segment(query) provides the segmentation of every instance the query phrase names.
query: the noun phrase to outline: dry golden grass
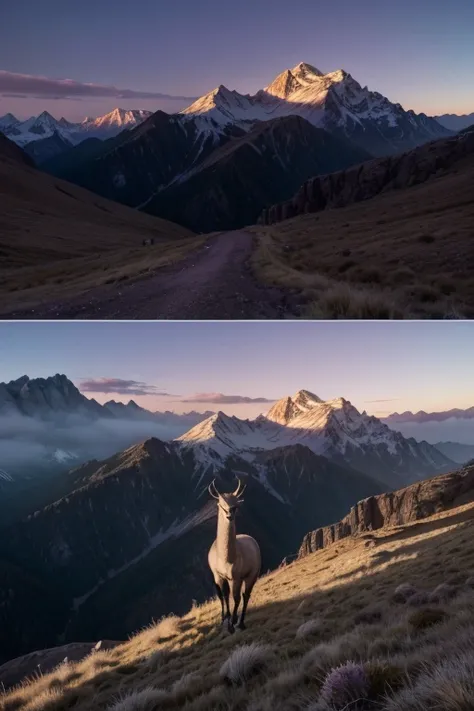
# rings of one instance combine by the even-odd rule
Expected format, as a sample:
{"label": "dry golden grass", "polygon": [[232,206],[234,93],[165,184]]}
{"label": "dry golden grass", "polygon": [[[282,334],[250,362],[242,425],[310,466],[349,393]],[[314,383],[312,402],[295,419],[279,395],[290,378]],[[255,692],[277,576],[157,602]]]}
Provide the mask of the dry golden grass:
{"label": "dry golden grass", "polygon": [[302,302],[308,304],[302,315],[311,318],[408,318],[474,317],[474,164],[471,158],[445,175],[433,178],[418,186],[386,193],[372,199],[340,208],[297,217],[272,226],[253,228],[259,238],[258,248],[253,258],[253,267],[259,279],[268,284],[294,288],[300,293]]}
{"label": "dry golden grass", "polygon": [[[93,287],[141,276],[154,269],[178,260],[203,243],[204,239],[179,226],[107,200],[13,160],[0,156],[0,313],[29,307],[44,301],[61,300],[84,292]],[[142,241],[149,238],[154,238],[154,245],[143,246]]]}
{"label": "dry golden grass", "polygon": [[[154,711],[160,709],[270,711],[327,711],[341,709],[377,709],[381,711],[420,711],[431,708],[446,711],[465,711],[474,708],[474,590],[471,582],[474,569],[474,504],[469,504],[407,526],[386,529],[340,541],[260,579],[250,603],[247,631],[229,636],[220,626],[220,607],[214,600],[194,608],[182,618],[171,617],[151,626],[113,650],[95,653],[81,662],[68,665],[0,696],[1,711],[50,711],[114,709],[118,711]],[[412,596],[434,593],[444,601],[425,603],[422,596],[411,605]]]}

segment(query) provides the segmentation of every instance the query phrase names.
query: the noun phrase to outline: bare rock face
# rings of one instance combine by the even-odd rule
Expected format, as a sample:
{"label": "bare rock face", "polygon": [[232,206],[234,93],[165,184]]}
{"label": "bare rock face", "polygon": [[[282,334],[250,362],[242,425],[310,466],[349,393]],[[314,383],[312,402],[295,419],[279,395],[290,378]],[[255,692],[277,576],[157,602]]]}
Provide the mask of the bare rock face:
{"label": "bare rock face", "polygon": [[305,536],[299,551],[298,558],[301,558],[317,550],[324,548],[340,539],[363,532],[379,529],[385,526],[402,525],[469,502],[474,500],[474,465],[469,465],[460,470],[422,481],[397,491],[370,497],[358,502],[344,518],[337,523],[311,531]]}
{"label": "bare rock face", "polygon": [[286,202],[271,206],[260,215],[259,223],[268,225],[285,220],[298,215],[317,212],[330,208],[342,207],[349,204],[369,199],[385,191],[410,187],[424,182],[431,177],[448,169],[457,162],[474,153],[474,131],[469,131],[451,138],[434,141],[399,155],[394,155],[369,161],[342,171],[317,176],[304,183],[292,199]]}

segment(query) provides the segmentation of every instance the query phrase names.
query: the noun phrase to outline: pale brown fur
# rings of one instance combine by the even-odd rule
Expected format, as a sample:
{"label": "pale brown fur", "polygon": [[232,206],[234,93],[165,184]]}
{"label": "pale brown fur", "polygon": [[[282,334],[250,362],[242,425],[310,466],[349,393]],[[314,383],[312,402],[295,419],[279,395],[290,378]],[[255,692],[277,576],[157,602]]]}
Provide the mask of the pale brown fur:
{"label": "pale brown fur", "polygon": [[[253,537],[243,534],[236,535],[235,517],[238,509],[243,502],[240,496],[244,492],[239,480],[239,485],[235,492],[220,494],[215,487],[213,482],[209,488],[211,495],[217,499],[218,507],[217,537],[210,549],[208,556],[209,565],[213,575],[217,593],[221,602],[223,624],[227,620],[229,632],[233,632],[236,624],[239,630],[245,629],[245,615],[252,590],[259,575],[261,566],[261,556],[259,546]],[[242,593],[243,589],[243,606],[239,621],[237,625],[238,614]],[[231,594],[234,601],[234,608],[231,615],[229,598]]]}

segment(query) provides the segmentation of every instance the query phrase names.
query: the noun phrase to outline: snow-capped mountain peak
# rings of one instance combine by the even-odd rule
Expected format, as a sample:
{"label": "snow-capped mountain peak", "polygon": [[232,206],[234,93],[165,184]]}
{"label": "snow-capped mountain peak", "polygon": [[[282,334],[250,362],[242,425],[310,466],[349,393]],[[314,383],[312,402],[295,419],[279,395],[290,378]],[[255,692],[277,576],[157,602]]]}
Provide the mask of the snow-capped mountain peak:
{"label": "snow-capped mountain peak", "polygon": [[3,116],[0,117],[0,130],[13,126],[21,122],[11,113],[8,113]]}
{"label": "snow-capped mountain peak", "polygon": [[231,91],[222,84],[207,94],[200,98],[180,113],[181,120],[200,120],[201,130],[219,133],[223,127],[235,124],[248,129],[255,120],[265,120],[265,114],[260,111],[250,96],[240,94],[236,91]]}
{"label": "snow-capped mountain peak", "polygon": [[176,440],[186,446],[201,446],[208,451],[212,450],[220,456],[225,457],[233,453],[241,454],[247,450],[265,449],[265,437],[255,425],[254,421],[240,419],[234,416],[229,416],[220,411],[195,426]]}
{"label": "snow-capped mountain peak", "polygon": [[140,110],[128,110],[117,107],[107,114],[94,119],[87,118],[80,125],[80,130],[91,136],[102,138],[107,138],[115,136],[121,131],[125,129],[131,129],[136,127],[152,115],[152,111]]}
{"label": "snow-capped mountain peak", "polygon": [[59,120],[55,119],[49,112],[45,111],[38,116],[34,116],[22,122],[17,121],[14,116],[8,114],[0,120],[0,130],[3,130],[8,137],[20,146],[24,146],[32,142],[58,134],[61,138],[73,145],[91,137],[106,139],[113,137],[125,129],[130,129],[135,127],[152,115],[152,111],[140,110],[127,110],[120,108],[116,108],[106,115],[95,118],[88,117],[81,123],[71,123],[63,117]]}
{"label": "snow-capped mountain peak", "polygon": [[393,103],[379,93],[362,86],[346,71],[341,69],[325,74],[310,64],[302,62],[292,69],[287,69],[276,77],[267,87],[253,95],[243,95],[235,91],[231,91],[222,85],[200,98],[180,113],[181,120],[187,121],[194,119],[202,131],[220,134],[225,126],[235,125],[247,130],[257,122],[293,115],[301,116],[315,126],[344,135],[374,155],[383,155],[408,149],[427,141],[448,135],[448,131],[433,119],[404,110],[398,103]]}
{"label": "snow-capped mountain peak", "polygon": [[313,82],[324,75],[321,71],[312,65],[304,62],[300,62],[299,64],[294,67],[291,71],[292,75],[298,79],[300,83],[304,84]]}
{"label": "snow-capped mountain peak", "polygon": [[305,62],[301,62],[292,69],[287,69],[276,77],[271,84],[264,89],[265,93],[280,99],[287,99],[294,93],[303,88],[311,85],[320,81],[320,78],[324,76],[320,70],[313,66]]}
{"label": "snow-capped mountain peak", "polygon": [[341,397],[326,402],[307,390],[300,390],[292,397],[283,398],[274,405],[266,415],[258,417],[254,420],[242,420],[234,416],[230,417],[220,412],[198,424],[176,440],[184,447],[197,448],[200,458],[209,462],[237,454],[250,460],[260,451],[301,444],[307,447],[315,453],[339,462],[343,462],[383,480],[390,485],[400,485],[420,476],[429,475],[450,467],[451,462],[435,448],[427,443],[404,438],[401,433],[393,431],[377,418],[360,412],[347,400]]}
{"label": "snow-capped mountain peak", "polygon": [[265,87],[264,92],[269,95],[277,98],[286,99],[299,88],[301,88],[302,84],[291,70],[286,70],[277,76],[269,86]]}
{"label": "snow-capped mountain peak", "polygon": [[266,419],[273,422],[286,425],[297,417],[323,402],[318,396],[306,390],[299,390],[294,396],[281,399],[275,403],[265,416]]}

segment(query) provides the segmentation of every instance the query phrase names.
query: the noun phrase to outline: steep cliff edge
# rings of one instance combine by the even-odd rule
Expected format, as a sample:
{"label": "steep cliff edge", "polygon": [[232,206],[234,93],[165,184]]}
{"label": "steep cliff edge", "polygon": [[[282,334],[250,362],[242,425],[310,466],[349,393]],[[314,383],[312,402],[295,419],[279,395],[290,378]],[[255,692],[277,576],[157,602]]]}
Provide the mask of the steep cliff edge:
{"label": "steep cliff edge", "polygon": [[474,132],[466,132],[454,137],[431,142],[404,153],[369,161],[348,169],[324,175],[317,176],[304,183],[291,200],[274,205],[261,213],[258,224],[266,225],[286,220],[302,214],[318,212],[330,208],[335,208],[372,198],[385,191],[410,187],[422,183],[465,159],[472,160],[474,156]]}
{"label": "steep cliff edge", "polygon": [[326,547],[336,541],[362,532],[375,530],[392,525],[404,525],[413,521],[425,518],[441,511],[465,504],[474,500],[474,465],[468,465],[460,470],[419,482],[397,491],[367,498],[357,503],[341,521],[309,532],[304,538],[297,557],[302,558],[311,553]]}

